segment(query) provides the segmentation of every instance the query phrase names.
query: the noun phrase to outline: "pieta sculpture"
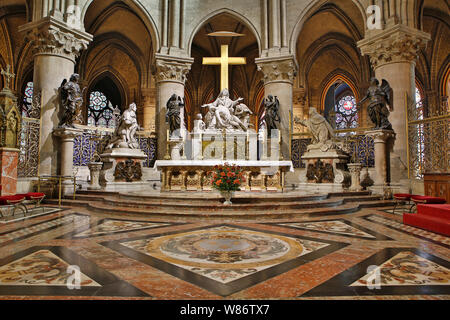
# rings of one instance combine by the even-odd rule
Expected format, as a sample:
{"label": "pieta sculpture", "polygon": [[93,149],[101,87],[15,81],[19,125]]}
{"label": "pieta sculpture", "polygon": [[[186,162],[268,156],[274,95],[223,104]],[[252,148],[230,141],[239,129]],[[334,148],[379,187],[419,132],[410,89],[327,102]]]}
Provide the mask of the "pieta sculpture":
{"label": "pieta sculpture", "polygon": [[202,108],[208,108],[208,112],[205,117],[205,123],[208,130],[221,129],[231,129],[247,131],[248,127],[248,122],[246,118],[250,111],[247,106],[242,104],[243,98],[239,98],[233,101],[230,97],[228,89],[224,89],[215,101],[209,104],[202,105]]}

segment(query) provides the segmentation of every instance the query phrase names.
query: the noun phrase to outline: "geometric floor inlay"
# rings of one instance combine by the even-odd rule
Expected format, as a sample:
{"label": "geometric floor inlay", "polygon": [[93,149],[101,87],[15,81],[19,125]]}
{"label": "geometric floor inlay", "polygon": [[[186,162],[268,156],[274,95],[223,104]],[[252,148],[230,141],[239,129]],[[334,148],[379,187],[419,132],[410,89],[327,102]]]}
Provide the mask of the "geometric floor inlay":
{"label": "geometric floor inlay", "polygon": [[71,238],[71,239],[92,237],[108,235],[142,230],[161,227],[171,226],[177,224],[171,223],[154,222],[138,221],[131,220],[109,219],[102,219],[96,223],[89,226],[81,228],[63,236],[60,238]]}
{"label": "geometric floor inlay", "polygon": [[450,270],[420,256],[408,251],[402,251],[387,261],[377,268],[370,272],[365,276],[352,284],[350,286],[367,286],[368,283],[377,276],[379,276],[379,283],[381,286],[432,285],[450,285]]}
{"label": "geometric floor inlay", "polygon": [[[8,257],[0,259],[0,295],[4,296],[27,295],[56,296],[92,296],[149,297],[146,293],[101,268],[74,252],[64,247],[45,246],[33,247]],[[76,276],[75,268],[79,270],[79,277]]]}
{"label": "geometric floor inlay", "polygon": [[[35,285],[58,286],[66,286],[71,274],[67,272],[69,264],[57,256],[52,252],[48,250],[40,250],[33,253],[4,266],[0,267],[0,285]],[[101,286],[93,280],[82,273],[80,273],[80,286]]]}
{"label": "geometric floor inlay", "polygon": [[401,295],[433,295],[450,294],[450,263],[438,257],[426,253],[416,248],[385,248],[376,254],[305,293],[301,296],[328,296]]}
{"label": "geometric floor inlay", "polygon": [[204,288],[217,294],[225,296],[287,271],[302,264],[341,248],[346,245],[333,242],[251,229],[225,225],[210,227],[159,235],[144,236],[136,239],[130,239],[101,243],[106,246],[138,260],[149,264],[163,271]]}
{"label": "geometric floor inlay", "polygon": [[327,220],[289,223],[277,223],[276,225],[299,229],[301,229],[332,234],[339,235],[361,238],[371,240],[393,240],[383,235],[367,229],[348,221],[341,219],[336,219],[334,220]]}

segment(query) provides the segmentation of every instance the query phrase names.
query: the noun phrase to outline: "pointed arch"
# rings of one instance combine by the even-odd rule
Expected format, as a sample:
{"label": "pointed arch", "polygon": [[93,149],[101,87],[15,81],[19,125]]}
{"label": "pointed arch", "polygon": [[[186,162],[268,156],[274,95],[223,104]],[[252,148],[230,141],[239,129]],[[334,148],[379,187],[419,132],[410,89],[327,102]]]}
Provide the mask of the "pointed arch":
{"label": "pointed arch", "polygon": [[252,32],[256,39],[258,46],[258,51],[261,55],[261,37],[258,31],[249,19],[237,12],[228,8],[222,8],[210,13],[201,19],[197,25],[192,31],[188,41],[187,47],[188,51],[188,55],[191,56],[191,50],[194,39],[199,30],[210,20],[219,15],[226,14],[231,16],[243,24]]}

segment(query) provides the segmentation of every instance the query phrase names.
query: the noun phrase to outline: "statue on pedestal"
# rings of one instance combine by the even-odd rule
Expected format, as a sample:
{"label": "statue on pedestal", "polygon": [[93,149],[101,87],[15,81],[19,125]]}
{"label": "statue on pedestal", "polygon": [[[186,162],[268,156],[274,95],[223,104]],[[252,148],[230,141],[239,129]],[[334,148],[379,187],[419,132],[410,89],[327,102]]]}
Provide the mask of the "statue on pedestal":
{"label": "statue on pedestal", "polygon": [[184,108],[184,103],[181,97],[175,94],[173,94],[169,99],[167,102],[166,106],[167,110],[166,115],[166,121],[169,125],[170,133],[171,136],[174,132],[178,132],[178,136],[180,133],[181,124],[180,111],[183,106]]}
{"label": "statue on pedestal", "polygon": [[139,144],[135,136],[137,131],[141,129],[137,121],[136,112],[137,108],[135,103],[131,103],[129,108],[124,111],[120,119],[119,125],[116,129],[110,142],[106,149],[118,148],[139,149]]}
{"label": "statue on pedestal", "polygon": [[311,133],[312,137],[312,143],[307,147],[308,151],[316,149],[320,149],[321,151],[325,152],[334,147],[336,145],[333,143],[334,135],[334,131],[330,124],[326,120],[323,116],[318,113],[316,109],[312,107],[309,111],[309,119],[302,120],[295,118],[295,122],[304,126],[308,128]]}
{"label": "statue on pedestal", "polygon": [[275,99],[272,95],[268,95],[267,99],[265,99],[264,103],[265,111],[265,115],[264,119],[268,136],[272,135],[271,134],[271,130],[276,130],[278,129],[277,125],[281,120],[279,113],[280,102],[279,101],[277,97],[275,95]]}
{"label": "statue on pedestal", "polygon": [[246,132],[248,128],[242,123],[242,122],[235,114],[234,108],[239,105],[243,98],[239,98],[234,101],[230,99],[228,90],[224,89],[219,95],[217,99],[213,103],[202,105],[202,109],[207,107],[209,111],[205,117],[207,129],[241,129]]}
{"label": "statue on pedestal", "polygon": [[70,80],[64,79],[59,89],[60,93],[60,99],[61,106],[63,110],[63,115],[61,120],[59,124],[60,127],[74,127],[74,121],[80,121],[82,108],[83,99],[83,95],[86,88],[84,88],[82,92],[78,83],[80,76],[75,73],[70,78]]}
{"label": "statue on pedestal", "polygon": [[367,94],[358,104],[359,107],[366,99],[370,99],[370,103],[368,107],[368,114],[371,120],[375,125],[375,130],[379,129],[392,130],[392,126],[388,119],[390,112],[387,107],[388,104],[392,112],[392,90],[387,81],[383,79],[380,87],[379,82],[376,78],[372,78],[370,84]]}

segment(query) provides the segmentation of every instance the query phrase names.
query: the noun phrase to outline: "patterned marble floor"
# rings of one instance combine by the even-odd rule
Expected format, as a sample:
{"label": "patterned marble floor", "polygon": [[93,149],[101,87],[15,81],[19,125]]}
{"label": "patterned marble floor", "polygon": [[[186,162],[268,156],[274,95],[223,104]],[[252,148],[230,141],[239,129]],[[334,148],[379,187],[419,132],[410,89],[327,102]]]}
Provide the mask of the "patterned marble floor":
{"label": "patterned marble floor", "polygon": [[400,215],[394,215],[385,209],[364,209],[355,213],[322,217],[258,222],[188,221],[154,219],[131,215],[117,216],[95,213],[82,208],[72,208],[0,225],[0,299],[152,299],[176,300],[231,299],[296,299],[301,300],[334,299],[434,299],[448,300],[450,296],[450,238],[403,225]]}

